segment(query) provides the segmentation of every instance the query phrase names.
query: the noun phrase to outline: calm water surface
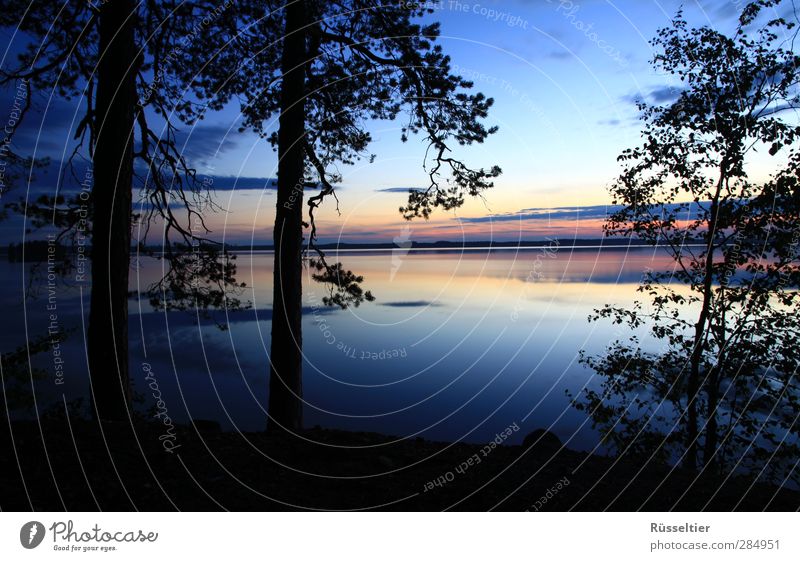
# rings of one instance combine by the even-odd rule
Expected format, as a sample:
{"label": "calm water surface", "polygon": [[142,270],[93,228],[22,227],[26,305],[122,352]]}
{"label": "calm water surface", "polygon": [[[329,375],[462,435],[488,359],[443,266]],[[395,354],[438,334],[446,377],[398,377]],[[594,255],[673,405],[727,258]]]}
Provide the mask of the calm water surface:
{"label": "calm water surface", "polygon": [[[485,441],[515,422],[520,428],[516,440],[534,428],[550,428],[573,448],[592,449],[597,439],[582,414],[571,408],[564,390],[575,392],[598,381],[578,362],[579,352],[600,353],[611,340],[626,335],[608,323],[588,323],[587,315],[602,304],[630,304],[645,269],[669,269],[669,259],[650,249],[576,249],[561,246],[547,251],[540,249],[489,251],[367,251],[342,253],[338,258],[349,268],[365,277],[365,285],[378,300],[341,312],[320,305],[326,288],[308,279],[304,288],[305,424],[447,440]],[[192,418],[215,419],[230,429],[259,430],[265,427],[272,287],[272,254],[266,253],[239,254],[239,277],[249,285],[241,297],[253,303],[253,310],[216,317],[228,323],[227,331],[188,312],[155,313],[144,300],[131,299],[131,371],[145,408],[153,404],[152,394],[143,381],[142,362],[150,363],[170,415],[177,420]],[[3,350],[11,349],[46,329],[53,301],[59,325],[74,329],[62,346],[64,384],[56,385],[52,352],[37,355],[33,361],[49,374],[36,385],[42,400],[83,395],[88,390],[82,326],[88,314],[88,289],[70,282],[48,295],[46,278],[33,278],[21,264],[3,264],[0,271],[5,287],[6,330],[2,334]],[[144,288],[159,275],[161,263],[143,259],[132,273],[131,289]],[[22,294],[23,281],[39,287],[39,297],[25,301]]]}

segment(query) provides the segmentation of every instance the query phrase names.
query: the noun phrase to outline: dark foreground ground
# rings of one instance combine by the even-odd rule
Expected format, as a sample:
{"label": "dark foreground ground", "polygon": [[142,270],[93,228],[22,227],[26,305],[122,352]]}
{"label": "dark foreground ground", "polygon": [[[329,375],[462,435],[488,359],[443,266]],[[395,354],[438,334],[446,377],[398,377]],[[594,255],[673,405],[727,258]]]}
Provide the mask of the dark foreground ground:
{"label": "dark foreground ground", "polygon": [[661,465],[651,465],[640,471],[641,464],[575,452],[541,440],[538,446],[484,446],[412,440],[400,441],[381,435],[312,429],[303,434],[307,440],[257,433],[244,434],[221,432],[211,425],[179,427],[170,445],[179,446],[171,453],[164,452],[162,425],[137,424],[135,428],[105,423],[101,428],[89,421],[64,418],[39,422],[17,422],[0,426],[0,509],[5,510],[58,510],[83,511],[110,510],[287,510],[292,509],[483,510],[596,511],[797,510],[800,506],[800,493],[751,482],[743,478],[703,478]]}

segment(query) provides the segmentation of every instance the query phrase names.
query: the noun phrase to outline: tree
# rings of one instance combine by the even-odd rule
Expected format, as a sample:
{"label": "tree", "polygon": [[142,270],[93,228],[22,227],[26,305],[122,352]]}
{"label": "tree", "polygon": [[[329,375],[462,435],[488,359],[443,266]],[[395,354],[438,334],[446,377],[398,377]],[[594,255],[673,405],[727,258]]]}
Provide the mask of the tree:
{"label": "tree", "polygon": [[[574,403],[602,430],[605,440],[619,451],[682,461],[687,468],[715,472],[746,467],[781,478],[791,474],[798,454],[798,347],[797,287],[800,276],[798,249],[800,214],[800,153],[794,145],[800,129],[786,114],[798,106],[798,65],[800,59],[791,48],[793,23],[766,15],[781,1],[763,0],[749,3],[742,11],[736,30],[729,37],[709,27],[689,28],[681,12],[653,41],[656,67],[681,81],[674,102],[663,106],[640,103],[644,143],[621,154],[624,170],[610,189],[615,204],[620,205],[604,225],[607,235],[634,236],[666,251],[675,265],[670,271],[648,271],[638,291],[649,299],[649,306],[639,301],[632,309],[607,305],[592,316],[592,320],[607,318],[636,330],[627,341],[615,341],[603,355],[582,358],[603,379],[599,389],[587,389]],[[751,179],[750,156],[757,151],[771,154],[775,172],[763,180]],[[654,345],[642,345],[639,335],[648,329]]]}
{"label": "tree", "polygon": [[[422,25],[413,21],[434,11],[417,2],[389,4],[362,0],[335,2],[299,0],[283,4],[272,2],[237,2],[238,25],[227,34],[218,34],[212,42],[199,42],[174,65],[176,74],[182,69],[185,82],[193,81],[194,97],[221,106],[238,96],[245,125],[268,138],[278,155],[278,190],[274,233],[275,267],[270,366],[269,429],[294,431],[302,427],[302,337],[301,332],[302,262],[308,251],[314,279],[329,284],[331,291],[324,303],[345,308],[373,298],[361,286],[363,279],[338,263],[330,264],[316,243],[315,212],[325,200],[333,197],[341,176],[333,170],[336,164],[350,164],[366,156],[371,139],[366,126],[372,119],[393,120],[403,113],[409,118],[401,133],[404,141],[412,134],[421,133],[427,145],[425,168],[430,182],[424,190],[410,191],[408,203],[400,212],[407,218],[428,217],[435,208],[454,209],[462,205],[467,195],[480,196],[500,173],[500,168],[472,169],[452,154],[452,146],[480,143],[497,130],[481,124],[493,102],[482,94],[468,93],[473,84],[450,72],[450,60],[437,43],[439,24]],[[267,130],[271,117],[279,114],[279,131]],[[312,187],[320,190],[304,202],[308,213],[303,212],[304,192]],[[203,72],[198,72],[197,61],[202,61]],[[304,248],[303,229],[308,231]]]}
{"label": "tree", "polygon": [[[202,185],[176,143],[174,118],[191,122],[198,117],[174,76],[162,71],[161,59],[178,47],[181,40],[196,33],[199,22],[224,20],[216,2],[193,3],[116,0],[101,3],[79,2],[65,4],[49,0],[1,2],[3,27],[14,27],[32,39],[19,54],[19,67],[1,71],[0,86],[21,82],[27,89],[27,101],[17,126],[30,109],[31,91],[50,91],[62,97],[85,99],[86,107],[74,136],[79,141],[64,169],[71,168],[74,158],[88,156],[94,165],[92,195],[89,206],[77,197],[47,196],[8,205],[28,217],[34,226],[59,228],[59,239],[74,237],[79,218],[88,214],[91,224],[92,287],[87,342],[95,416],[102,419],[120,420],[129,418],[131,393],[128,366],[128,284],[132,239],[132,190],[137,172],[144,174],[139,183],[145,195],[144,226],[137,241],[144,252],[150,225],[157,221],[162,226],[161,245],[169,266],[166,275],[149,289],[154,305],[175,308],[241,305],[237,298],[224,298],[236,285],[232,261],[208,240],[202,211],[212,207]],[[176,200],[188,213],[188,222],[179,221],[171,205]],[[187,258],[187,247],[203,242],[203,250]],[[159,135],[150,120],[156,117],[162,118],[164,132]],[[30,161],[14,153],[16,163],[25,164]],[[198,218],[202,232],[191,226]],[[78,211],[83,205],[89,207],[85,214]],[[170,237],[177,232],[177,242]]]}
{"label": "tree", "polygon": [[132,192],[134,142],[133,133],[138,99],[136,89],[137,51],[134,39],[134,2],[130,0],[116,0],[101,5],[98,26],[100,56],[97,61],[97,91],[95,105],[94,181],[101,187],[93,190],[94,219],[91,254],[92,266],[92,282],[88,334],[88,357],[94,409],[98,418],[118,420],[128,419],[131,399],[131,393],[128,364],[128,310],[127,302],[131,238]]}

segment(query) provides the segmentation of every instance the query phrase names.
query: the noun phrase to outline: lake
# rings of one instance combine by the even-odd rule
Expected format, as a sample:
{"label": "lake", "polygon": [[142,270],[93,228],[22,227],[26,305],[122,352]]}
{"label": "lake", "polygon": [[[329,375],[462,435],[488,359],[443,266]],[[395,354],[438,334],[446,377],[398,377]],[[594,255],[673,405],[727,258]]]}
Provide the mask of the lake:
{"label": "lake", "polygon": [[[672,265],[666,254],[646,248],[574,248],[551,244],[549,248],[494,250],[393,250],[341,252],[337,257],[348,268],[365,277],[364,286],[375,294],[377,301],[345,310],[322,307],[326,288],[307,278],[304,288],[304,356],[305,424],[440,440],[485,442],[515,423],[521,428],[510,441],[515,443],[535,428],[549,428],[574,449],[593,449],[597,440],[584,415],[571,407],[564,391],[577,392],[586,385],[595,386],[598,380],[578,362],[579,352],[600,353],[610,341],[627,334],[607,322],[589,323],[586,316],[603,304],[626,304],[634,301],[638,283],[647,268],[666,270]],[[248,285],[240,297],[252,303],[252,310],[215,317],[229,326],[224,330],[190,312],[155,312],[144,298],[130,300],[131,373],[144,410],[154,405],[153,392],[145,385],[143,364],[149,365],[170,416],[180,422],[190,418],[218,420],[224,428],[251,431],[265,428],[272,287],[272,253],[255,252],[238,254],[239,278]],[[0,266],[0,276],[5,284],[6,328],[2,335],[2,349],[9,350],[46,331],[49,322],[71,330],[59,349],[60,369],[52,348],[35,356],[32,361],[47,373],[36,385],[40,404],[87,394],[88,383],[82,329],[88,315],[88,286],[69,281],[47,289],[46,269],[34,277],[22,264],[8,263]],[[160,272],[161,263],[144,258],[132,270],[131,290],[144,289]],[[37,298],[23,299],[23,282],[39,288]]]}

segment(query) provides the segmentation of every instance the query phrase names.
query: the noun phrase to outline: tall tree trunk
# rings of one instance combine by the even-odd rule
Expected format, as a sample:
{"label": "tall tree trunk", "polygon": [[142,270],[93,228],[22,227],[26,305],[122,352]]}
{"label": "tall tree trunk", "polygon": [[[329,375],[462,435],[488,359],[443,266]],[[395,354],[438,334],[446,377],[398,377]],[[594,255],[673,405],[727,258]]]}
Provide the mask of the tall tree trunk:
{"label": "tall tree trunk", "polygon": [[279,120],[278,145],[278,184],[276,217],[273,237],[275,250],[274,267],[273,309],[270,360],[269,417],[268,430],[296,431],[302,427],[302,230],[303,195],[305,158],[302,144],[305,131],[305,110],[304,103],[305,89],[306,31],[306,8],[303,0],[287,4],[281,66],[282,70],[281,112]]}
{"label": "tall tree trunk", "polygon": [[[727,352],[726,310],[723,306],[719,313],[719,326],[717,330],[718,348],[716,363],[709,373],[706,391],[707,399],[708,418],[705,433],[705,442],[703,456],[703,464],[706,470],[716,472],[721,460],[718,453],[719,433],[719,425],[718,416],[720,381],[721,373],[724,372]],[[719,300],[724,302],[723,292],[725,287],[721,285]]]}
{"label": "tall tree trunk", "polygon": [[704,303],[699,319],[695,325],[694,344],[690,359],[690,368],[687,386],[687,415],[686,442],[687,450],[684,462],[685,467],[693,470],[697,469],[698,455],[698,404],[700,381],[700,363],[702,355],[702,342],[705,332],[705,326],[707,319],[707,311]]}
{"label": "tall tree trunk", "polygon": [[705,430],[705,440],[703,456],[703,464],[707,470],[714,472],[719,463],[717,455],[718,439],[718,419],[719,391],[719,378],[717,366],[710,373],[706,392],[708,401],[708,418]]}
{"label": "tall tree trunk", "polygon": [[686,440],[687,450],[684,465],[694,471],[698,466],[698,442],[699,438],[698,403],[702,383],[700,379],[700,364],[702,360],[704,343],[707,333],[707,327],[713,296],[714,264],[714,240],[718,221],[719,199],[724,182],[726,165],[724,161],[721,165],[721,172],[711,204],[707,235],[707,246],[703,279],[702,305],[695,329],[692,353],[690,357],[690,370],[687,385],[687,421]]}
{"label": "tall tree trunk", "polygon": [[130,227],[132,198],[133,132],[136,103],[135,75],[134,4],[133,0],[114,0],[101,5],[99,22],[100,58],[97,71],[96,124],[98,135],[93,160],[94,167],[92,255],[92,285],[88,334],[88,352],[94,410],[97,418],[107,420],[128,419],[131,395],[128,359],[128,287],[131,238]]}

